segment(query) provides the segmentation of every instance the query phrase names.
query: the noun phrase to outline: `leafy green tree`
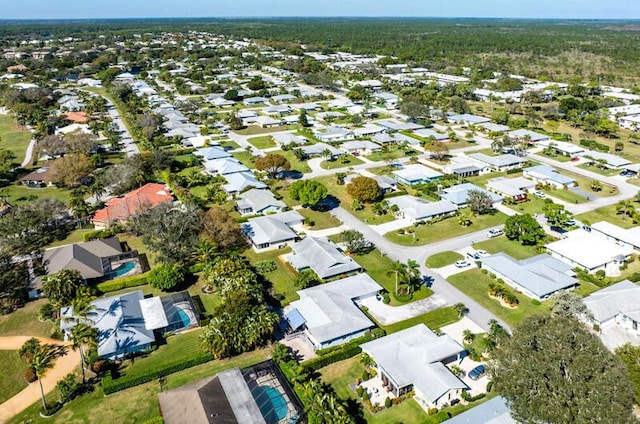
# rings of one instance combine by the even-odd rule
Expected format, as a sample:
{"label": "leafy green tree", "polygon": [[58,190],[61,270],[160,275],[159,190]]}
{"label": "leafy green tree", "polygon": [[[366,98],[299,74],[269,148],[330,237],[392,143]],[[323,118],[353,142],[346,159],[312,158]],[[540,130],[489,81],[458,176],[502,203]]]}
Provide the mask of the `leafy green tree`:
{"label": "leafy green tree", "polygon": [[44,295],[52,302],[59,307],[67,306],[76,298],[78,291],[83,285],[83,279],[80,273],[76,270],[68,270],[64,269],[54,274],[48,275],[43,278],[42,289]]}
{"label": "leafy green tree", "polygon": [[304,207],[313,206],[325,199],[328,193],[327,188],[322,184],[313,180],[299,180],[290,185],[289,194],[292,199],[300,201]]}
{"label": "leafy green tree", "polygon": [[147,280],[149,284],[158,289],[165,291],[167,291],[179,286],[184,283],[185,279],[184,269],[180,265],[173,263],[165,264],[158,266],[149,272],[147,276]]}
{"label": "leafy green tree", "polygon": [[307,127],[309,126],[309,122],[306,110],[304,109],[302,109],[299,116],[299,124],[303,127]]}
{"label": "leafy green tree", "polygon": [[370,203],[379,200],[381,196],[381,190],[376,180],[372,178],[363,176],[359,176],[352,179],[346,186],[347,193],[354,199],[364,203]]}
{"label": "leafy green tree", "polygon": [[368,252],[374,248],[374,245],[364,237],[364,235],[356,230],[352,229],[343,231],[340,235],[341,242],[345,244],[347,252],[353,254],[364,254]]}
{"label": "leafy green tree", "polygon": [[237,89],[229,89],[223,96],[223,98],[226,100],[230,100],[235,101],[239,99],[239,93]]}
{"label": "leafy green tree", "polygon": [[539,242],[545,239],[546,235],[543,228],[540,225],[530,214],[518,214],[507,218],[504,228],[504,232],[507,238],[511,240],[518,240],[524,245],[535,245]]}
{"label": "leafy green tree", "polygon": [[550,225],[565,227],[568,223],[573,217],[572,213],[566,210],[565,209],[564,205],[557,204],[552,202],[546,202],[543,209],[545,214],[545,218],[546,218]]}
{"label": "leafy green tree", "polygon": [[73,399],[77,393],[80,386],[79,382],[76,379],[76,373],[70,373],[61,380],[56,384],[56,389],[60,397],[60,402],[65,403]]}
{"label": "leafy green tree", "polygon": [[585,304],[582,301],[582,297],[574,292],[562,290],[556,293],[551,297],[552,303],[551,311],[553,315],[563,317],[575,319],[575,320],[588,319],[592,318],[592,314]]}
{"label": "leafy green tree", "polygon": [[47,371],[53,367],[56,359],[66,353],[66,347],[64,346],[49,344],[42,344],[38,339],[32,338],[24,343],[19,352],[21,358],[34,372],[39,382],[42,404],[44,411],[48,410],[45,398],[44,390],[42,384],[42,379],[45,375]]}
{"label": "leafy green tree", "polygon": [[299,271],[296,277],[294,283],[299,288],[303,289],[315,286],[321,284],[322,281],[314,271],[310,269]]}
{"label": "leafy green tree", "polygon": [[211,241],[216,248],[225,252],[241,250],[247,247],[247,242],[239,224],[226,210],[218,206],[214,206],[205,213],[203,217],[203,235],[207,240]]}
{"label": "leafy green tree", "polygon": [[267,172],[268,176],[271,178],[277,178],[282,172],[290,169],[291,165],[289,161],[283,156],[278,154],[269,153],[262,157],[256,159],[255,164],[256,169]]}
{"label": "leafy green tree", "polygon": [[635,403],[640,404],[640,346],[635,346],[629,343],[625,344],[625,345],[618,347],[615,351],[616,356],[618,356],[626,366],[630,380],[634,387],[635,397]]}
{"label": "leafy green tree", "polygon": [[538,423],[542,422],[557,423],[632,423],[633,389],[623,363],[606,349],[597,337],[589,332],[578,322],[566,317],[534,316],[525,320],[514,332],[513,337],[504,341],[494,352],[495,361],[490,370],[496,390],[507,399],[515,418],[524,423]]}
{"label": "leafy green tree", "polygon": [[258,299],[262,297],[262,288],[257,281],[257,276],[242,257],[236,256],[218,256],[206,264],[202,276],[206,290],[210,292],[215,291],[224,299],[236,292],[244,292],[253,299]]}
{"label": "leafy green tree", "polygon": [[482,215],[490,213],[494,210],[493,205],[493,201],[490,195],[484,191],[476,190],[469,190],[468,194],[467,203],[469,207],[475,214]]}
{"label": "leafy green tree", "polygon": [[434,141],[429,144],[425,146],[425,149],[435,160],[442,161],[446,160],[449,154],[449,150],[448,146],[444,143],[439,141]]}

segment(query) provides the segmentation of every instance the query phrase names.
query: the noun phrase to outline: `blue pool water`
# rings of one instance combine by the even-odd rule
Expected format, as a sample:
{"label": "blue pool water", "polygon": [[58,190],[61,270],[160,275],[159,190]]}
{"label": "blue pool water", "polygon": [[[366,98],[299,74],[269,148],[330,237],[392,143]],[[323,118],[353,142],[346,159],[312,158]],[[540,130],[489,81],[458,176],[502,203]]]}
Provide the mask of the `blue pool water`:
{"label": "blue pool water", "polygon": [[121,276],[129,272],[135,268],[136,264],[133,262],[127,262],[122,264],[111,272],[110,275],[114,278]]}
{"label": "blue pool water", "polygon": [[270,424],[277,424],[287,416],[288,411],[288,407],[286,399],[283,396],[276,388],[269,386],[259,386],[253,393],[255,399],[266,422]]}
{"label": "blue pool water", "polygon": [[179,308],[177,308],[177,315],[182,323],[183,327],[187,327],[192,324],[189,315],[183,310]]}

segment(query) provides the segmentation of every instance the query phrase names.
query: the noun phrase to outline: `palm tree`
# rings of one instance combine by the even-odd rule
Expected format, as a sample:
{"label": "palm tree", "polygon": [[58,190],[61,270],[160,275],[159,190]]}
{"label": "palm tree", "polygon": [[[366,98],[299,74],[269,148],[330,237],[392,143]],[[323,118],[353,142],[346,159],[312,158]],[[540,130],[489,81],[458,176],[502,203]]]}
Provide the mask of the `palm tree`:
{"label": "palm tree", "polygon": [[453,306],[457,313],[459,317],[463,317],[468,311],[468,307],[463,303],[462,302],[458,302]]}
{"label": "palm tree", "polygon": [[397,261],[392,264],[391,269],[387,272],[387,276],[395,276],[395,294],[398,295],[398,288],[399,282],[406,282],[408,274],[407,271],[407,265],[401,262]]}
{"label": "palm tree", "polygon": [[595,192],[598,192],[602,190],[602,184],[597,180],[592,180],[591,183],[591,190]]}
{"label": "palm tree", "polygon": [[19,352],[21,358],[34,372],[39,383],[43,409],[47,412],[44,390],[42,384],[42,379],[48,370],[52,368],[56,359],[66,353],[66,347],[52,344],[43,344],[35,338],[31,338],[24,343]]}
{"label": "palm tree", "polygon": [[407,262],[407,272],[408,276],[407,280],[408,290],[410,294],[417,288],[419,289],[422,284],[422,281],[420,268],[420,264],[414,260],[410,259]]}
{"label": "palm tree", "polygon": [[328,149],[324,149],[321,153],[321,155],[324,161],[327,162],[331,159],[332,155],[331,151]]}
{"label": "palm tree", "polygon": [[360,363],[367,368],[367,369],[375,364],[375,362],[371,356],[363,352],[360,358]]}
{"label": "palm tree", "polygon": [[463,227],[467,227],[471,225],[472,224],[472,220],[471,219],[470,214],[466,213],[460,213],[458,216],[458,223]]}
{"label": "palm tree", "polygon": [[632,202],[628,200],[623,200],[625,201],[620,201],[616,206],[616,210],[617,214],[621,214],[623,215],[622,219],[625,220],[626,217],[633,217],[636,211],[634,206]]}
{"label": "palm tree", "polygon": [[472,343],[475,337],[475,334],[473,333],[468,329],[467,329],[463,331],[463,341],[467,343]]}
{"label": "palm tree", "polygon": [[82,380],[84,385],[86,380],[85,375],[85,355],[84,346],[88,346],[91,348],[95,346],[97,342],[98,332],[96,328],[83,323],[80,323],[72,327],[70,334],[70,340],[73,344],[73,349],[79,351],[81,360]]}

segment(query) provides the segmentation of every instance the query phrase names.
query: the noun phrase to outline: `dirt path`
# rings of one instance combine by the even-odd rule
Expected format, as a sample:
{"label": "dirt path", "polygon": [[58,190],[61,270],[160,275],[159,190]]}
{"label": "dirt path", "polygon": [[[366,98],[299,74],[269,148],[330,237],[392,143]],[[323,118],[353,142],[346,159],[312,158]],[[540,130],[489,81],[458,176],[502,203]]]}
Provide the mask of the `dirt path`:
{"label": "dirt path", "polygon": [[[5,423],[13,417],[34,403],[41,400],[39,383],[35,382],[30,384],[20,392],[5,402],[0,405],[0,423]],[[65,355],[57,359],[53,368],[49,370],[42,380],[44,390],[47,394],[54,389],[58,381],[77,368],[80,362],[78,353],[70,349]],[[0,350],[17,350],[31,337],[25,336],[15,336],[11,337],[0,337]],[[44,343],[59,344],[69,344],[57,340],[39,337],[36,337]]]}

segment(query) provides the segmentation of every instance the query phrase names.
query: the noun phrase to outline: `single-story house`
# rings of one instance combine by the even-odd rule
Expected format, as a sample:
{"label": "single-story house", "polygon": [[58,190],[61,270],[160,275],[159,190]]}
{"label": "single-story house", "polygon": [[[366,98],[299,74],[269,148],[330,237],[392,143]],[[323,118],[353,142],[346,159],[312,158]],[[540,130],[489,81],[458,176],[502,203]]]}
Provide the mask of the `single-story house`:
{"label": "single-story house", "polygon": [[510,409],[505,398],[501,396],[497,396],[462,413],[447,420],[447,424],[518,424],[518,422],[512,417]]}
{"label": "single-story house", "polygon": [[366,124],[364,126],[352,129],[353,133],[356,137],[370,137],[374,135],[383,133],[386,129],[384,127],[373,124]]}
{"label": "single-story house", "polygon": [[485,131],[490,132],[500,133],[505,132],[510,130],[510,127],[506,125],[497,124],[493,123],[485,123],[480,126],[485,130]]}
{"label": "single-story house", "polygon": [[[601,330],[606,330],[613,327],[621,329],[628,333],[629,338],[629,342],[635,341],[640,334],[640,286],[628,280],[625,280],[595,292],[583,299],[583,302],[591,313],[592,317],[588,322],[599,326]],[[624,340],[620,340],[621,344],[624,344]]]}
{"label": "single-story house", "polygon": [[450,161],[450,163],[444,165],[443,170],[446,174],[452,174],[461,177],[468,177],[477,176],[489,173],[492,169],[488,164],[474,160],[466,156],[459,157],[457,156],[453,156]]}
{"label": "single-story house", "polygon": [[447,141],[449,140],[449,136],[445,134],[440,133],[432,129],[428,128],[422,128],[424,129],[419,129],[413,132],[415,135],[426,139],[430,139],[432,138],[436,140],[437,141]]}
{"label": "single-story house", "polygon": [[243,232],[249,240],[256,251],[274,249],[286,244],[292,244],[298,237],[296,232],[291,228],[304,222],[304,217],[296,211],[292,210],[275,214],[262,216],[250,219],[245,223],[241,224],[241,228]]}
{"label": "single-story house", "polygon": [[243,120],[250,118],[254,118],[258,116],[257,112],[252,110],[242,109],[237,112],[236,115],[239,119]]}
{"label": "single-story house", "polygon": [[313,102],[306,102],[308,103],[304,103],[294,104],[292,105],[294,109],[309,111],[307,112],[314,111],[320,109],[320,107],[317,103]]}
{"label": "single-story house", "polygon": [[557,258],[569,264],[573,267],[580,267],[586,270],[590,273],[594,273],[600,270],[604,270],[607,275],[612,276],[620,275],[619,267],[628,259],[634,250],[631,246],[621,244],[604,236],[596,231],[588,231],[584,229],[577,229],[564,234],[565,238],[561,240],[545,245],[548,253]]}
{"label": "single-story house", "polygon": [[451,115],[447,117],[449,122],[450,122],[462,125],[474,125],[486,123],[491,121],[491,119],[480,116],[469,114],[461,114],[457,115]]}
{"label": "single-story house", "polygon": [[230,153],[223,148],[219,146],[212,146],[210,147],[202,148],[195,150],[193,154],[202,158],[207,161],[233,157]]}
{"label": "single-story house", "polygon": [[224,191],[229,194],[236,194],[248,189],[248,188],[265,189],[268,187],[265,183],[257,179],[251,171],[244,171],[246,172],[241,172],[223,175],[227,183],[222,186]]}
{"label": "single-story house", "polygon": [[525,129],[517,129],[506,134],[513,140],[526,141],[528,140],[529,143],[536,143],[544,141],[550,140],[549,136]]}
{"label": "single-story house", "polygon": [[30,188],[40,188],[48,186],[53,186],[54,184],[52,180],[53,176],[51,171],[54,160],[44,165],[32,172],[19,179],[20,183]]}
{"label": "single-story house", "polygon": [[598,234],[609,240],[612,240],[622,245],[628,246],[636,251],[640,251],[640,227],[634,227],[627,229],[618,226],[605,221],[601,221],[591,225],[590,227],[593,233]]}
{"label": "single-story house", "polygon": [[307,144],[308,140],[306,138],[289,133],[277,133],[272,136],[275,143],[281,147],[286,146],[293,144],[299,146]]}
{"label": "single-story house", "polygon": [[283,94],[281,95],[276,95],[271,98],[272,102],[281,103],[288,102],[296,100],[296,97],[290,94]]}
{"label": "single-story house", "polygon": [[439,408],[450,404],[452,400],[460,400],[463,391],[470,390],[468,386],[452,373],[445,365],[460,362],[466,355],[465,349],[448,335],[437,335],[422,323],[406,329],[366,343],[361,345],[362,350],[374,360],[378,374],[375,378],[380,378],[391,390],[393,396],[401,396],[410,392],[415,391],[414,398],[424,409]]}
{"label": "single-story house", "polygon": [[268,99],[264,97],[249,97],[243,99],[243,103],[248,106],[250,106],[268,103]]}
{"label": "single-story house", "polygon": [[545,164],[526,168],[523,171],[523,176],[543,185],[550,185],[556,188],[566,188],[574,185],[577,183],[574,179],[561,174],[554,168]]}
{"label": "single-story house", "polygon": [[210,101],[211,104],[216,107],[231,107],[235,105],[235,101],[231,100],[224,99],[224,97],[219,97]]}
{"label": "single-story house", "polygon": [[408,195],[394,197],[387,199],[390,206],[395,205],[399,208],[396,215],[401,218],[408,219],[413,222],[428,220],[439,217],[454,216],[457,210],[457,206],[448,200],[442,200],[435,202],[430,202],[425,199]]}
{"label": "single-story house", "polygon": [[519,261],[504,253],[499,253],[481,259],[481,268],[487,270],[495,275],[517,291],[533,299],[544,300],[556,292],[562,290],[572,289],[580,283],[576,278],[572,266],[547,254],[538,255],[534,257]]}
{"label": "single-story house", "polygon": [[[377,182],[381,192],[384,194],[390,192],[396,191],[398,182],[394,179],[388,176],[384,175],[377,175],[372,178]],[[356,174],[350,174],[345,177],[344,180],[345,185],[349,184],[353,178],[358,177],[362,175]]]}
{"label": "single-story house", "polygon": [[263,109],[264,113],[268,115],[283,115],[291,113],[292,111],[291,107],[288,105],[273,105],[275,106],[270,106]]}
{"label": "single-story house", "polygon": [[316,114],[317,119],[318,119],[322,121],[327,121],[333,119],[341,119],[346,117],[346,114],[342,113],[343,112],[332,111],[329,111],[325,112],[320,112]]}
{"label": "single-story house", "polygon": [[281,212],[286,206],[286,204],[280,200],[277,200],[271,191],[254,188],[244,192],[237,197],[239,198],[236,202],[236,208],[240,213],[242,215],[264,215]]}
{"label": "single-story house", "polygon": [[395,131],[400,131],[405,130],[409,131],[424,128],[424,126],[416,123],[408,122],[403,122],[396,119],[382,119],[384,120],[379,120],[375,122],[376,124],[384,127],[388,130]]}
{"label": "single-story house", "polygon": [[392,172],[395,178],[402,183],[412,186],[414,185],[436,181],[442,178],[443,174],[439,172],[420,164],[411,164],[409,165],[405,165],[402,169]]}
{"label": "single-story house", "polygon": [[585,149],[579,145],[567,142],[549,139],[538,142],[539,146],[552,149],[557,153],[566,156],[574,156],[579,155],[584,153]]}
{"label": "single-story house", "polygon": [[96,211],[91,219],[92,223],[96,229],[101,229],[108,228],[116,224],[128,221],[132,217],[145,208],[153,208],[163,203],[174,202],[175,198],[171,193],[169,187],[164,184],[152,183],[147,184],[122,196],[110,199],[106,203],[105,207]]}
{"label": "single-story house", "polygon": [[617,170],[622,169],[632,163],[628,160],[620,156],[615,155],[591,150],[586,150],[582,153],[582,157],[586,159],[592,158],[595,162],[604,161],[603,166],[608,167],[606,168]]}
{"label": "single-story house", "polygon": [[341,144],[340,147],[345,153],[356,155],[369,155],[374,152],[382,150],[382,146],[378,144],[371,141],[365,140],[355,140],[353,141],[348,141]]}
{"label": "single-story house", "polygon": [[331,279],[338,276],[356,273],[361,271],[361,266],[350,257],[345,255],[338,246],[326,237],[306,237],[305,239],[292,245],[292,253],[287,256],[287,260],[292,267],[299,271],[307,269],[313,270],[318,277],[324,280]]}
{"label": "single-story house", "polygon": [[285,318],[291,331],[303,332],[313,346],[317,350],[339,345],[362,336],[369,330],[375,326],[367,316],[358,307],[359,302],[376,296],[383,288],[368,275],[364,273],[298,291],[300,299],[289,304],[285,309]]}
{"label": "single-story house", "polygon": [[314,131],[314,136],[321,141],[326,142],[334,142],[352,140],[354,139],[354,134],[350,131],[344,128],[340,127],[332,126],[328,126],[328,127]]}
{"label": "single-story house", "polygon": [[526,159],[510,154],[506,154],[495,156],[491,156],[481,153],[474,153],[467,156],[473,159],[489,166],[492,170],[501,172],[523,167],[527,163]]}
{"label": "single-story house", "polygon": [[301,147],[301,149],[306,157],[312,157],[323,156],[326,150],[330,153],[332,158],[338,157],[344,154],[342,151],[332,146],[325,143],[318,143]]}
{"label": "single-story house", "polygon": [[300,401],[276,364],[269,360],[243,369],[235,368],[221,372],[216,375],[159,394],[159,407],[164,423],[169,424],[259,424],[304,422],[304,410]]}
{"label": "single-story house", "polygon": [[477,191],[482,192],[488,195],[494,204],[501,202],[503,200],[502,196],[496,194],[470,183],[463,183],[444,189],[440,196],[441,198],[449,201],[460,208],[467,206],[470,191]]}
{"label": "single-story house", "polygon": [[517,201],[526,199],[529,191],[535,189],[536,183],[523,177],[510,178],[506,177],[496,177],[488,180],[486,187],[489,190],[499,194],[507,198],[511,198]]}
{"label": "single-story house", "polygon": [[272,118],[268,116],[264,116],[260,115],[261,116],[252,117],[243,119],[243,123],[246,125],[250,125],[253,124],[258,125],[264,128],[273,127],[282,125],[282,120],[278,119],[278,120]]}
{"label": "single-story house", "polygon": [[204,162],[203,165],[207,172],[212,175],[226,175],[236,173],[247,172],[251,171],[249,169],[234,158],[223,158]]}

